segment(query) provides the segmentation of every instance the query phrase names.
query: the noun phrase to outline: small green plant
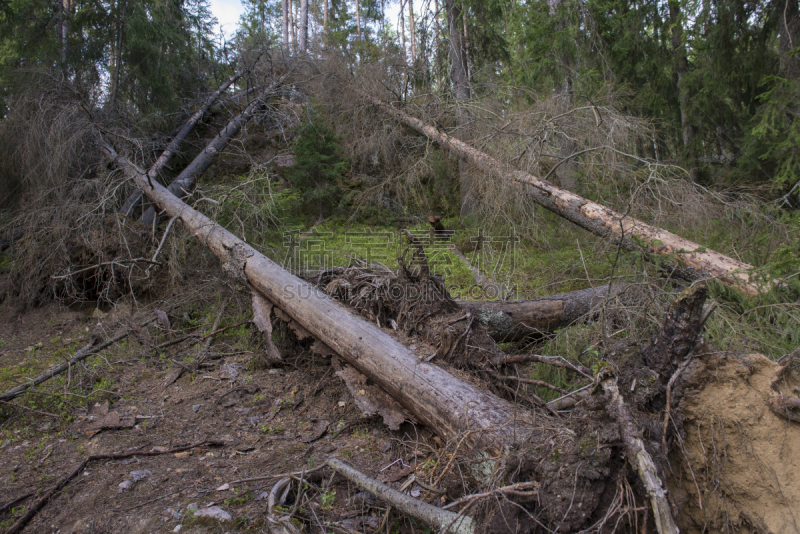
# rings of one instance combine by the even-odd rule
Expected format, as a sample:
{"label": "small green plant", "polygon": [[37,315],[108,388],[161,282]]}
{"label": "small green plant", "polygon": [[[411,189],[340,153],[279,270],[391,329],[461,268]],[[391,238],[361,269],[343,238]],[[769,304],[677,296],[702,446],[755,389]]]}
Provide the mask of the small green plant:
{"label": "small green plant", "polygon": [[369,429],[355,429],[352,434],[354,437],[363,439],[368,437],[369,433]]}
{"label": "small green plant", "polygon": [[336,493],[336,489],[329,489],[321,495],[321,508],[325,510],[331,510],[335,501]]}

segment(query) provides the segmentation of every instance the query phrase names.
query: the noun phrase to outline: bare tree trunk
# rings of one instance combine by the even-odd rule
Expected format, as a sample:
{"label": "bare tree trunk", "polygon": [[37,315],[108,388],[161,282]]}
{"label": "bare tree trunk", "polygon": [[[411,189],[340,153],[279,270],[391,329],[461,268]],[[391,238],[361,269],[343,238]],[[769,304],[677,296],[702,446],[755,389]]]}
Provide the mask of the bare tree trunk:
{"label": "bare tree trunk", "polygon": [[283,48],[284,54],[288,55],[290,52],[289,21],[289,4],[290,0],[281,0],[282,12],[282,28]]}
{"label": "bare tree trunk", "polygon": [[399,11],[400,18],[400,22],[401,30],[400,28],[401,41],[401,45],[403,61],[404,66],[407,62],[406,49],[405,23],[404,4],[401,0],[400,13]]}
{"label": "bare tree trunk", "polygon": [[436,35],[434,41],[436,72],[436,81],[438,90],[442,91],[442,70],[440,49],[441,43],[441,30],[439,22],[440,15],[439,6],[439,0],[434,0],[434,13],[435,31]]}
{"label": "bare tree trunk", "polygon": [[111,110],[116,109],[117,96],[119,84],[121,65],[121,57],[125,20],[126,0],[118,0],[117,5],[118,11],[116,25],[116,40],[114,54],[114,69],[112,81],[112,87],[110,105]]}
{"label": "bare tree trunk", "polygon": [[463,45],[464,60],[466,65],[466,71],[467,83],[471,82],[471,67],[469,57],[469,40],[468,27],[467,10],[466,5],[462,0],[461,9],[461,13],[463,25],[464,42]]}
{"label": "bare tree trunk", "polygon": [[59,26],[60,48],[60,64],[62,71],[66,72],[67,66],[67,50],[68,28],[69,24],[68,20],[70,8],[71,7],[70,0],[59,0]]}
{"label": "bare tree trunk", "polygon": [[[456,119],[457,125],[461,130],[469,121],[468,110],[462,105],[470,99],[470,89],[464,36],[458,27],[459,19],[463,19],[460,4],[455,0],[445,0],[447,14],[450,45],[451,73],[454,94],[458,104],[456,110]],[[467,216],[472,214],[477,206],[474,196],[472,177],[467,164],[461,159],[459,165],[459,179],[461,206],[461,216]],[[461,138],[465,135],[462,129]]]}
{"label": "bare tree trunk", "polygon": [[293,0],[288,0],[289,4],[289,21],[292,38],[292,46],[291,48],[294,54],[296,54],[298,50],[297,43],[298,39],[297,32],[296,18],[294,14],[294,4]]}
{"label": "bare tree trunk", "polygon": [[682,140],[690,176],[693,180],[697,178],[697,159],[696,150],[692,145],[695,135],[695,130],[688,115],[689,99],[688,90],[683,82],[688,72],[688,60],[685,46],[683,42],[683,24],[679,0],[669,0],[670,23],[672,30],[672,43],[674,58],[674,66],[677,76],[682,132]]}
{"label": "bare tree trunk", "polygon": [[[155,180],[160,173],[175,154],[182,143],[207,111],[224,92],[243,75],[252,68],[252,66],[244,69],[227,80],[216,92],[209,96],[204,105],[193,114],[189,119],[178,131],[154,164],[147,173],[148,180]],[[137,190],[128,198],[121,210],[120,213],[126,217],[131,215],[132,211],[137,207],[142,198],[142,194],[141,190]],[[260,53],[258,57],[253,63],[253,67],[261,56]]]}
{"label": "bare tree trunk", "polygon": [[[194,190],[197,180],[213,163],[229,142],[252,117],[265,99],[270,95],[281,85],[280,81],[271,85],[239,115],[235,117],[179,175],[169,186],[169,192],[177,196],[186,196]],[[155,210],[151,207],[142,215],[141,222],[146,226],[152,225],[156,216]]]}
{"label": "bare tree trunk", "polygon": [[356,14],[357,36],[359,41],[362,41],[362,36],[360,16],[360,1],[356,0],[355,12]]}
{"label": "bare tree trunk", "polygon": [[501,450],[504,445],[524,442],[534,429],[532,415],[513,404],[481,390],[451,375],[436,365],[430,364],[372,323],[351,312],[322,291],[291,274],[208,218],[190,207],[158,183],[149,183],[146,175],[107,144],[102,144],[105,154],[122,168],[158,207],[174,217],[220,259],[226,272],[238,279],[249,281],[251,286],[354,367],[383,389],[423,423],[447,441],[459,438],[466,444]]}
{"label": "bare tree trunk", "polygon": [[[762,290],[751,277],[754,267],[682,238],[665,230],[650,225],[562,189],[529,173],[514,169],[489,155],[371,96],[362,93],[363,97],[382,110],[460,157],[468,160],[479,169],[502,180],[508,180],[529,186],[525,192],[535,202],[581,227],[599,236],[613,240],[622,246],[640,249],[655,255],[673,255],[680,264],[710,278],[715,278],[736,288],[746,295],[758,295]],[[765,289],[770,289],[773,285],[768,283]]]}
{"label": "bare tree trunk", "polygon": [[410,38],[411,54],[411,58],[412,66],[416,61],[417,54],[416,37],[416,31],[414,15],[413,10],[413,0],[408,0],[409,20]]}
{"label": "bare tree trunk", "polygon": [[792,52],[796,47],[800,46],[800,9],[796,1],[790,0],[785,0],[782,14],[780,22],[780,56],[783,69],[786,73],[787,77],[795,80],[800,79],[800,57]]}
{"label": "bare tree trunk", "polygon": [[324,0],[323,29],[323,34],[327,36],[328,16],[329,4],[329,0]]}
{"label": "bare tree trunk", "polygon": [[300,25],[300,32],[299,43],[300,53],[304,55],[307,51],[308,35],[308,20],[309,0],[301,0]]}

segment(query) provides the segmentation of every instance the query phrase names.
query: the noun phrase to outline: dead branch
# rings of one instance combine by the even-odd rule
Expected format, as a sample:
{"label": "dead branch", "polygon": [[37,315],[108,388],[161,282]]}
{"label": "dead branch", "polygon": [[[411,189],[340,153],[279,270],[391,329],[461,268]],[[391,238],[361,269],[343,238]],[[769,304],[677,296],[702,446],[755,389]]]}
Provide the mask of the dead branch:
{"label": "dead branch", "polygon": [[450,512],[415,499],[363,474],[340,460],[331,458],[327,460],[326,464],[337,472],[377,497],[389,503],[395,508],[444,532],[450,532],[456,534],[473,534],[475,530],[475,525],[472,519],[468,516]]}
{"label": "dead branch", "polygon": [[553,366],[573,371],[583,375],[588,378],[592,379],[592,370],[582,365],[576,365],[569,362],[561,357],[553,357],[534,354],[516,355],[508,355],[502,354],[492,360],[493,365],[506,365],[520,363],[542,363]]}
{"label": "dead branch", "polygon": [[629,462],[639,475],[650,498],[656,524],[656,528],[659,534],[678,534],[679,530],[672,516],[666,497],[666,492],[658,475],[657,469],[650,455],[645,448],[642,438],[618,389],[615,376],[605,379],[600,383],[603,389],[609,396],[609,406],[614,410],[624,443],[626,456]]}

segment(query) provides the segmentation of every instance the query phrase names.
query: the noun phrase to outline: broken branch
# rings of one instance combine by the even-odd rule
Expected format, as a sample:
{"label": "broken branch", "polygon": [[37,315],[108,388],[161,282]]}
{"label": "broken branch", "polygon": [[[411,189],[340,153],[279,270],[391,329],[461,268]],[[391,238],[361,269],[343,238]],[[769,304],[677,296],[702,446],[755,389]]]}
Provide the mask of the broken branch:
{"label": "broken branch", "polygon": [[343,476],[366,490],[377,497],[389,503],[395,508],[427,524],[438,528],[445,532],[456,534],[473,534],[475,530],[474,521],[470,517],[447,511],[415,499],[363,474],[340,460],[331,458],[327,460],[326,464]]}

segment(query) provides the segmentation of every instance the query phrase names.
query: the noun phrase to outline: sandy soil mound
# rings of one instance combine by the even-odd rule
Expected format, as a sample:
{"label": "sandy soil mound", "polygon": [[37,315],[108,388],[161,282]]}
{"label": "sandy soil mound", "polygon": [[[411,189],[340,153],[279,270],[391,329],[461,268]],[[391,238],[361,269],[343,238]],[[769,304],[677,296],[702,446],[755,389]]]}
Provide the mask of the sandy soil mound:
{"label": "sandy soil mound", "polygon": [[677,393],[682,398],[679,408],[685,417],[683,441],[670,458],[673,474],[669,486],[676,504],[684,510],[678,517],[683,532],[800,533],[800,425],[776,414],[770,406],[780,394],[796,398],[800,392],[800,381],[796,372],[786,372],[780,377],[781,366],[762,355],[734,356],[717,352],[704,352],[685,373],[688,378]]}

